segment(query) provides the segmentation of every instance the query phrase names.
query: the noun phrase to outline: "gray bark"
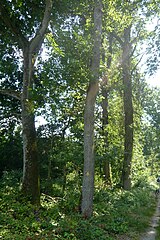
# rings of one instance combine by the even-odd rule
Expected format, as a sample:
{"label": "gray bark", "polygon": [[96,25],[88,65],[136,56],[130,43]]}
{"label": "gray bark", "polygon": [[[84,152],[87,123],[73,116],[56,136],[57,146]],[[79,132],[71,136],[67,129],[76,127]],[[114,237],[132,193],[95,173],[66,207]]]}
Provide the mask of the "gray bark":
{"label": "gray bark", "polygon": [[[108,121],[108,101],[109,93],[108,80],[108,76],[105,76],[106,80],[103,85],[102,88],[102,94],[103,98],[102,103],[102,132],[104,140],[104,150],[106,154],[103,156],[105,157],[104,162],[104,170],[105,182],[109,184],[111,184],[111,171],[110,162],[107,155],[108,147],[109,146],[108,139],[108,132],[107,127],[109,122]],[[112,42],[113,38],[112,35],[109,35],[109,44],[108,51],[109,55],[107,58],[107,69],[110,69],[111,65],[112,57]],[[105,64],[105,51],[102,59]]]}
{"label": "gray bark", "polygon": [[130,26],[124,29],[124,40],[122,58],[122,63],[123,79],[124,93],[123,97],[124,101],[124,118],[125,116],[124,122],[125,128],[124,149],[124,158],[122,176],[122,181],[123,187],[126,191],[131,189],[131,175],[130,177],[131,171],[132,154],[133,150],[133,114],[132,93],[132,85],[130,69],[131,48],[130,37],[131,28]]}
{"label": "gray bark", "polygon": [[132,45],[130,37],[131,33],[131,26],[129,26],[124,29],[124,33],[123,40],[117,35],[113,31],[112,33],[113,37],[115,37],[122,47],[122,66],[123,90],[124,114],[124,126],[125,130],[124,139],[124,156],[122,174],[122,187],[126,190],[130,190],[131,188],[131,166],[132,162],[133,146],[133,113],[132,92],[132,86],[131,71],[131,67],[130,65],[131,61],[131,57],[133,53],[132,50]]}
{"label": "gray bark", "polygon": [[36,138],[35,122],[34,117],[34,104],[30,95],[29,89],[33,88],[32,87],[33,64],[32,61],[32,54],[29,54],[29,43],[27,48],[23,49],[24,66],[23,81],[23,87],[21,103],[22,109],[22,118],[23,140],[23,171],[22,192],[23,192],[25,196],[31,197],[31,201],[34,203],[39,204],[40,200],[40,189],[39,182],[38,159],[38,152]]}
{"label": "gray bark", "polygon": [[52,0],[46,0],[46,5],[43,18],[42,23],[36,34],[34,38],[33,37],[29,43],[28,41],[28,46],[23,45],[24,71],[23,78],[23,82],[22,101],[21,99],[22,107],[22,117],[23,139],[23,156],[24,166],[23,171],[22,192],[27,196],[31,196],[32,202],[38,204],[39,204],[40,200],[40,193],[39,174],[38,153],[36,137],[35,123],[34,112],[34,103],[32,97],[30,93],[30,89],[32,89],[33,84],[32,79],[34,68],[34,64],[39,51],[41,46],[44,39],[45,33],[48,27],[52,6]]}
{"label": "gray bark", "polygon": [[95,0],[94,17],[94,38],[93,55],[92,59],[91,72],[92,76],[89,85],[86,99],[84,117],[84,163],[83,176],[82,197],[82,201],[81,208],[82,214],[84,218],[88,218],[91,217],[93,210],[93,205],[94,183],[94,165],[95,161],[94,158],[94,113],[96,98],[98,91],[99,88],[98,83],[99,76],[100,54],[101,43],[102,21],[102,5],[101,0]]}
{"label": "gray bark", "polygon": [[22,116],[23,143],[23,161],[24,163],[23,168],[23,172],[22,191],[25,195],[30,197],[33,204],[34,203],[39,204],[40,200],[39,172],[38,169],[38,153],[36,139],[35,121],[34,112],[34,103],[32,99],[31,93],[33,84],[32,79],[34,68],[34,64],[39,51],[41,46],[44,39],[45,33],[48,27],[52,6],[52,0],[46,0],[45,2],[46,4],[42,21],[40,26],[35,36],[30,41],[23,35],[21,30],[20,25],[8,11],[6,7],[2,5],[1,10],[2,13],[0,17],[4,23],[10,30],[14,36],[14,38],[17,42],[19,47],[23,50],[23,62],[24,66],[23,79],[23,86],[22,93],[17,95],[17,93],[13,95],[14,97],[21,96]]}

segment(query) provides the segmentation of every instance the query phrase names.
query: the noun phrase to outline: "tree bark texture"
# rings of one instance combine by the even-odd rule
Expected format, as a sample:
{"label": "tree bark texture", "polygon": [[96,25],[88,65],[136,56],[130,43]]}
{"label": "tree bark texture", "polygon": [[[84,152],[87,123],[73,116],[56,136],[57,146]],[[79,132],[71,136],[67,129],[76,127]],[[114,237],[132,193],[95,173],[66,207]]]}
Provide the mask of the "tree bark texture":
{"label": "tree bark texture", "polygon": [[40,193],[39,178],[39,174],[38,167],[39,169],[38,158],[38,152],[36,140],[35,120],[34,113],[35,109],[34,106],[34,102],[32,98],[32,89],[33,85],[32,78],[34,69],[34,65],[35,61],[44,39],[45,33],[48,27],[50,17],[52,8],[52,0],[46,0],[45,3],[46,3],[45,7],[42,21],[38,28],[35,36],[29,41],[22,33],[21,24],[21,20],[17,18],[15,22],[14,16],[11,15],[8,10],[5,6],[5,4],[1,6],[1,12],[2,10],[1,18],[4,23],[10,30],[14,36],[14,39],[23,52],[23,63],[24,67],[23,78],[23,87],[20,100],[21,100],[22,112],[22,119],[23,141],[23,172],[22,191],[24,195],[31,198],[32,203],[36,204],[40,204]]}
{"label": "tree bark texture", "polygon": [[23,171],[22,192],[27,196],[31,196],[32,203],[36,204],[40,204],[40,194],[39,173],[38,152],[37,145],[35,125],[34,108],[34,101],[33,103],[31,92],[33,84],[32,78],[34,69],[34,64],[39,51],[41,46],[44,39],[45,33],[48,27],[52,6],[52,0],[46,0],[46,5],[43,18],[42,23],[36,34],[34,38],[33,37],[29,43],[28,41],[28,46],[23,46],[24,70],[23,79],[22,104],[22,117],[23,139],[23,156],[24,166]]}
{"label": "tree bark texture", "polygon": [[91,74],[92,74],[89,85],[86,99],[84,117],[84,162],[83,177],[82,196],[81,211],[84,218],[88,218],[92,216],[93,208],[94,181],[94,161],[95,163],[94,156],[94,113],[96,98],[99,88],[98,80],[99,78],[100,55],[101,43],[102,21],[102,5],[101,0],[95,0],[94,17],[94,40],[93,53],[91,69]]}
{"label": "tree bark texture", "polygon": [[123,45],[122,62],[123,79],[124,93],[123,97],[124,99],[124,123],[125,127],[124,146],[124,158],[122,174],[122,181],[123,187],[126,191],[131,189],[131,176],[130,178],[131,170],[132,155],[133,149],[133,114],[132,93],[132,84],[130,70],[131,47],[130,38],[131,26],[130,28],[130,26],[124,29],[124,41]]}
{"label": "tree bark texture", "polygon": [[104,142],[104,147],[105,155],[104,153],[105,160],[104,158],[104,163],[103,167],[104,171],[105,182],[110,184],[111,182],[111,176],[110,171],[111,173],[110,164],[107,154],[108,148],[108,133],[107,129],[108,121],[108,97],[109,93],[107,88],[106,87],[105,85],[102,90],[102,94],[103,98],[102,103],[102,126]]}
{"label": "tree bark texture", "polygon": [[[110,162],[107,155],[108,147],[109,146],[108,139],[108,132],[107,128],[108,124],[108,99],[109,95],[108,80],[108,76],[106,76],[106,81],[104,81],[104,85],[102,87],[102,98],[103,96],[102,105],[102,132],[104,139],[104,150],[106,154],[103,156],[105,156],[104,163],[104,170],[105,182],[111,184],[111,171]],[[109,36],[109,43],[108,52],[109,54],[107,58],[107,69],[110,69],[111,65],[112,57],[112,42],[113,38],[110,34]],[[105,52],[102,60],[105,64]]]}
{"label": "tree bark texture", "polygon": [[23,87],[21,103],[22,107],[22,118],[23,140],[23,171],[22,192],[23,192],[25,196],[30,196],[33,203],[39,204],[40,200],[40,189],[39,182],[38,159],[38,154],[36,138],[36,134],[34,116],[34,104],[31,98],[29,90],[32,86],[32,75],[33,71],[32,54],[30,54],[29,44],[23,50],[24,65],[23,80]]}

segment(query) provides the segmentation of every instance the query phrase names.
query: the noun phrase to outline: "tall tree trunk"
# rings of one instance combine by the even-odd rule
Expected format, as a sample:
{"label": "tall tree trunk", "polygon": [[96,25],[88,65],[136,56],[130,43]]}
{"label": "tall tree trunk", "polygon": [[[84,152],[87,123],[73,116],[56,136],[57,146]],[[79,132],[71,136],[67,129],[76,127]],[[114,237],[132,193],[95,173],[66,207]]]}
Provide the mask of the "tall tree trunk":
{"label": "tall tree trunk", "polygon": [[22,107],[22,117],[23,139],[23,160],[24,164],[23,171],[22,192],[27,196],[30,196],[32,203],[36,204],[40,204],[40,192],[39,175],[38,152],[36,138],[35,122],[34,111],[35,111],[34,107],[34,103],[32,97],[32,90],[33,82],[32,78],[34,69],[34,65],[35,61],[44,39],[45,33],[48,27],[52,6],[52,0],[46,0],[46,4],[43,19],[41,24],[34,38],[29,41],[23,41],[22,36],[21,38],[23,53],[24,66],[23,81],[23,87],[21,103]]}
{"label": "tall tree trunk", "polygon": [[31,95],[30,91],[31,91],[33,83],[32,82],[33,69],[32,54],[30,54],[30,53],[29,43],[23,50],[24,65],[23,80],[23,87],[21,103],[22,107],[22,118],[23,140],[23,160],[24,164],[23,167],[23,171],[22,192],[23,192],[25,196],[30,196],[33,203],[38,204],[40,203],[40,190],[39,181],[38,158],[38,151],[37,147],[36,136],[34,110],[34,104]]}
{"label": "tall tree trunk", "polygon": [[105,156],[103,168],[104,172],[105,182],[110,184],[111,182],[111,174],[110,163],[107,155],[108,147],[108,132],[107,128],[108,122],[108,98],[109,92],[105,85],[102,90],[102,94],[103,98],[102,103],[102,126],[104,142],[104,152],[105,150],[104,158]]}
{"label": "tall tree trunk", "polygon": [[131,48],[130,38],[131,26],[130,26],[124,29],[124,40],[122,58],[122,68],[123,74],[124,98],[124,117],[125,117],[124,121],[125,127],[124,148],[124,158],[122,174],[122,181],[123,187],[126,191],[131,189],[131,175],[130,177],[131,171],[132,154],[133,150],[133,115],[132,94],[132,85],[130,69]]}
{"label": "tall tree trunk", "polygon": [[91,78],[88,89],[87,94],[85,106],[84,119],[84,163],[83,176],[82,197],[81,212],[84,217],[87,218],[91,217],[93,210],[93,205],[94,183],[94,161],[95,163],[94,156],[94,113],[96,97],[98,92],[99,87],[98,84],[99,76],[100,54],[101,43],[102,21],[102,4],[101,0],[95,0],[94,17],[94,40],[93,53],[91,69],[92,78]]}
{"label": "tall tree trunk", "polygon": [[81,210],[83,215],[85,218],[89,218],[92,214],[93,208],[93,204],[94,184],[94,161],[95,163],[94,154],[94,111],[96,98],[98,91],[98,82],[97,82],[90,84],[87,95],[85,107],[84,120],[84,162],[83,177],[82,198],[82,206]]}
{"label": "tall tree trunk", "polygon": [[[102,126],[103,134],[102,132],[104,139],[104,149],[105,153],[104,166],[104,174],[106,183],[112,184],[111,183],[111,169],[109,160],[107,155],[108,147],[108,132],[107,128],[108,124],[108,99],[109,95],[108,80],[108,76],[105,76],[106,80],[105,79],[104,84],[102,87],[102,94],[103,98],[102,103]],[[110,69],[111,65],[112,55],[112,42],[113,38],[112,35],[109,35],[109,43],[108,52],[109,54],[107,58],[107,70]],[[102,60],[105,64],[105,51],[102,58]]]}
{"label": "tall tree trunk", "polygon": [[[18,39],[23,51],[23,61],[24,65],[23,80],[23,87],[21,96],[22,116],[23,141],[23,172],[22,191],[26,197],[30,197],[33,204],[40,204],[40,193],[39,174],[38,153],[36,137],[35,122],[35,118],[34,113],[35,109],[34,106],[34,102],[32,98],[32,92],[33,80],[32,78],[34,70],[34,64],[44,39],[45,33],[48,27],[52,6],[52,0],[46,0],[45,2],[46,4],[43,18],[40,26],[36,33],[35,37],[33,37],[29,42],[21,33]],[[12,29],[14,33],[15,28]]]}

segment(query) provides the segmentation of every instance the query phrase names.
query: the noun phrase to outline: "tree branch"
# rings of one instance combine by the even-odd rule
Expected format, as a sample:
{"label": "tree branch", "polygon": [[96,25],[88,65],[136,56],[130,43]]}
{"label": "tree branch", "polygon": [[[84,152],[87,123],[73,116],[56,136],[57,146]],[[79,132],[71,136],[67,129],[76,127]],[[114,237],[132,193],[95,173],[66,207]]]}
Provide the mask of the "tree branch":
{"label": "tree branch", "polygon": [[3,95],[7,95],[12,97],[20,101],[21,101],[21,96],[20,92],[18,92],[14,90],[4,89],[0,89],[0,93]]}
{"label": "tree branch", "polygon": [[3,113],[3,119],[4,117],[7,118],[15,117],[20,120],[21,120],[21,113],[12,112],[11,110],[10,114],[8,113],[9,114]]}
{"label": "tree branch", "polygon": [[137,33],[136,38],[135,36],[131,42],[131,44],[135,44],[133,43],[137,42],[141,32],[141,28],[140,28]]}
{"label": "tree branch", "polygon": [[37,31],[36,35],[35,36],[31,41],[30,47],[30,51],[31,53],[35,52],[33,53],[38,53],[39,50],[41,46],[42,42],[44,38],[44,36],[48,27],[48,24],[50,19],[52,7],[52,2],[54,1],[50,0],[46,0],[46,5],[43,18],[42,23]]}
{"label": "tree branch", "polygon": [[137,45],[136,43],[132,51],[131,52],[130,57],[132,57],[136,49]]}
{"label": "tree branch", "polygon": [[131,71],[131,75],[132,75],[134,71],[137,67],[141,61],[144,55],[143,53],[141,57],[139,60],[135,65],[134,67],[133,65],[133,69]]}
{"label": "tree branch", "polygon": [[18,21],[16,21],[16,18],[12,16],[10,16],[10,14],[7,8],[1,4],[0,9],[0,18],[5,25],[5,26],[9,28],[14,35],[14,36],[21,48],[23,48],[28,42],[27,38],[25,38],[21,32],[20,27],[18,25]]}
{"label": "tree branch", "polygon": [[124,44],[123,40],[113,31],[111,32],[111,36],[112,36],[119,42],[122,47]]}

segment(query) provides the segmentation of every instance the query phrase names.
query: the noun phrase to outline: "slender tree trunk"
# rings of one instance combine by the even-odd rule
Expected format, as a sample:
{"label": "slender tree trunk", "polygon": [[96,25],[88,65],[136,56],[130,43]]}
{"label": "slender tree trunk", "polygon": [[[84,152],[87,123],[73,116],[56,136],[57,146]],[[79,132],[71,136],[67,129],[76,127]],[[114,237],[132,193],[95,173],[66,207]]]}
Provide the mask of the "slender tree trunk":
{"label": "slender tree trunk", "polygon": [[52,128],[50,129],[51,133],[51,138],[50,147],[51,151],[49,155],[48,166],[48,178],[47,176],[48,183],[52,181],[51,180],[52,170],[51,171],[52,167],[52,163],[53,151],[53,129]]}
{"label": "slender tree trunk", "polygon": [[28,41],[23,42],[22,46],[23,52],[24,67],[23,80],[23,86],[21,103],[22,107],[22,118],[23,140],[23,172],[22,191],[26,197],[30,197],[33,204],[40,205],[40,193],[39,172],[38,153],[36,137],[35,123],[35,119],[34,112],[35,111],[34,102],[32,98],[32,94],[33,80],[32,78],[34,70],[34,65],[35,61],[44,39],[45,33],[48,27],[52,6],[52,0],[46,0],[46,5],[42,22],[40,28],[39,28],[35,37]]}
{"label": "slender tree trunk", "polygon": [[[104,139],[104,149],[105,153],[107,153],[109,144],[108,141],[108,132],[107,128],[108,124],[108,99],[109,95],[108,82],[108,77],[106,77],[106,80],[103,86],[102,87],[102,94],[103,98],[102,103],[102,126],[103,134],[102,132]],[[112,184],[111,183],[111,169],[109,160],[107,154],[105,154],[104,165],[104,174],[106,183]],[[110,34],[109,36],[109,46],[108,51],[109,55],[107,59],[107,69],[110,69],[111,65],[112,55],[112,40],[113,38]],[[102,61],[105,63],[105,52],[103,55]]]}
{"label": "slender tree trunk", "polygon": [[125,119],[124,120],[125,128],[124,149],[124,158],[122,176],[122,181],[123,187],[126,191],[131,189],[131,175],[130,177],[131,171],[132,154],[133,150],[133,115],[132,94],[132,84],[130,70],[131,47],[130,38],[131,26],[130,28],[130,26],[124,29],[124,40],[122,58],[122,66],[123,76],[124,94],[123,99],[124,97],[124,115]]}
{"label": "slender tree trunk", "polygon": [[81,212],[84,217],[87,218],[91,217],[93,210],[93,205],[94,183],[94,161],[95,163],[94,156],[94,113],[96,97],[98,92],[99,87],[98,84],[99,75],[100,55],[101,42],[102,22],[102,5],[101,0],[95,0],[94,19],[94,40],[93,53],[91,71],[92,77],[88,88],[85,106],[84,119],[84,163],[83,176],[82,197]]}
{"label": "slender tree trunk", "polygon": [[110,163],[107,155],[108,147],[108,133],[107,129],[108,121],[108,96],[109,92],[108,91],[107,86],[103,86],[102,91],[103,100],[102,101],[102,126],[104,142],[104,149],[105,153],[104,155],[105,159],[104,160],[104,164],[103,166],[105,179],[106,183],[111,183],[110,167]]}
{"label": "slender tree trunk", "polygon": [[22,107],[22,118],[23,140],[23,160],[24,162],[23,171],[22,192],[27,196],[31,197],[32,202],[38,204],[40,203],[40,188],[39,181],[38,158],[38,153],[36,137],[35,123],[34,110],[34,104],[31,98],[30,93],[32,86],[33,65],[32,60],[32,54],[30,54],[29,47],[29,43],[24,50],[23,52],[24,62],[23,85],[22,97],[21,101]]}
{"label": "slender tree trunk", "polygon": [[62,191],[63,196],[64,195],[66,187],[67,177],[67,169],[66,162],[63,167],[63,178]]}
{"label": "slender tree trunk", "polygon": [[85,218],[91,217],[93,209],[93,204],[94,184],[94,161],[95,163],[94,154],[94,111],[96,98],[98,91],[98,82],[94,82],[96,83],[90,84],[90,86],[87,95],[85,107],[84,120],[84,161],[83,178],[82,199],[82,213]]}
{"label": "slender tree trunk", "polygon": [[[102,104],[102,133],[104,141],[104,156],[103,167],[103,171],[106,183],[110,183],[111,182],[110,173],[110,165],[109,160],[107,155],[108,147],[108,132],[107,128],[108,124],[108,95],[109,93],[106,85],[102,87],[102,97],[103,95]],[[106,84],[108,84],[107,81]]]}
{"label": "slender tree trunk", "polygon": [[[30,36],[30,40],[22,33],[26,26],[23,26],[24,29],[21,30],[22,22],[10,14],[5,4],[2,4],[1,9],[1,18],[6,27],[10,30],[16,41],[23,52],[23,61],[24,65],[23,80],[23,87],[21,95],[22,117],[23,141],[23,172],[22,191],[26,196],[31,198],[32,203],[39,204],[40,202],[40,188],[39,183],[38,158],[38,154],[36,138],[35,122],[34,111],[35,110],[34,103],[32,97],[32,87],[33,83],[32,80],[34,64],[37,56],[41,47],[46,31],[48,27],[51,14],[52,6],[52,0],[45,0],[45,7],[42,21],[39,23],[39,27],[34,37]],[[14,96],[17,97],[17,94]]]}

